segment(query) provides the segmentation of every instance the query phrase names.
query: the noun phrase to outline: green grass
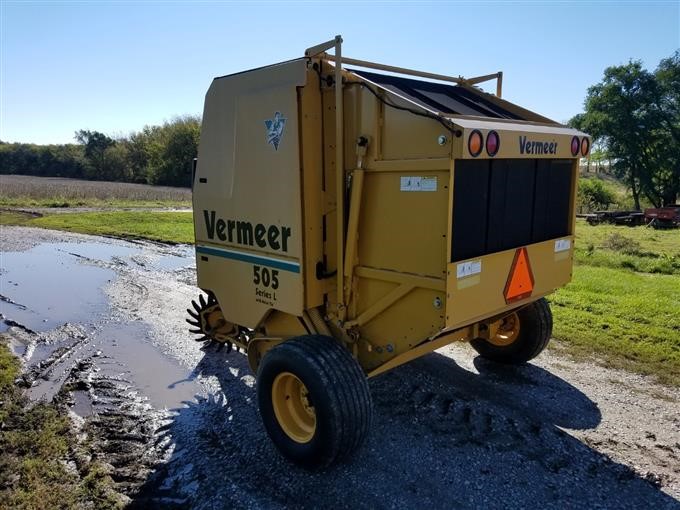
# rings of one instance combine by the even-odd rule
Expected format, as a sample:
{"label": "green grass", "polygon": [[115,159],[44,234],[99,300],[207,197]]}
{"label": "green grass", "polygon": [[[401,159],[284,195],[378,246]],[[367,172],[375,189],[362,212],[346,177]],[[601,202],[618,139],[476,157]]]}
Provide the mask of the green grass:
{"label": "green grass", "polygon": [[653,375],[660,381],[665,383],[680,384],[680,287],[680,278],[673,275],[652,275],[606,268],[579,265],[575,268],[573,282],[550,297],[554,320],[554,337],[567,342],[569,351],[579,356],[597,355],[607,365],[634,370],[640,373]]}
{"label": "green grass", "polygon": [[27,196],[0,196],[0,207],[29,208],[62,208],[89,207],[101,209],[142,208],[190,208],[192,204],[190,200],[146,200],[124,199],[104,199],[85,197],[57,197],[35,198]]}
{"label": "green grass", "polygon": [[118,211],[53,214],[35,218],[12,211],[0,211],[0,224],[15,224],[89,234],[113,236],[125,238],[140,238],[164,242],[179,243],[194,243],[194,237],[192,213],[188,212]]}
{"label": "green grass", "polygon": [[631,270],[638,272],[649,273],[672,274],[680,275],[680,229],[658,230],[646,227],[632,227],[606,225],[592,226],[581,220],[577,222],[575,254],[576,264]]}
{"label": "green grass", "polygon": [[594,355],[604,364],[654,376],[659,382],[680,386],[680,230],[655,230],[644,227],[592,226],[579,220],[577,224],[577,235],[573,281],[550,297],[554,318],[554,337],[563,341],[567,351],[578,357],[590,357]]}
{"label": "green grass", "polygon": [[96,461],[84,463],[77,471],[67,469],[66,464],[75,443],[68,418],[52,404],[40,403],[31,406],[14,382],[20,374],[20,364],[10,351],[0,334],[0,501],[3,508],[39,509],[102,508],[110,509],[123,507],[123,499],[110,489],[113,483],[109,475],[101,475],[102,465]]}
{"label": "green grass", "polygon": [[14,211],[4,210],[0,210],[0,225],[26,225],[31,221],[37,217],[28,213]]}

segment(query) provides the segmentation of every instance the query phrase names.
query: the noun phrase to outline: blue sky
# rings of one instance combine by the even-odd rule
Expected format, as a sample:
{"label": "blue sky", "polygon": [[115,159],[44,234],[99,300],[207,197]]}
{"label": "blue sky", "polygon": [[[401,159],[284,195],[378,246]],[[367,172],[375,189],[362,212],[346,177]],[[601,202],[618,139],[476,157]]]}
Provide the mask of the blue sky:
{"label": "blue sky", "polygon": [[127,134],[149,124],[158,124],[179,114],[201,114],[204,95],[213,77],[302,56],[304,49],[342,33],[344,39],[343,52],[347,56],[445,74],[471,76],[504,70],[504,98],[562,122],[581,111],[587,87],[599,81],[605,67],[640,58],[650,70],[680,47],[680,0],[661,2],[305,2],[37,2],[0,0],[2,16],[0,30],[0,140],[42,143],[69,143],[77,129],[95,129],[111,135]]}

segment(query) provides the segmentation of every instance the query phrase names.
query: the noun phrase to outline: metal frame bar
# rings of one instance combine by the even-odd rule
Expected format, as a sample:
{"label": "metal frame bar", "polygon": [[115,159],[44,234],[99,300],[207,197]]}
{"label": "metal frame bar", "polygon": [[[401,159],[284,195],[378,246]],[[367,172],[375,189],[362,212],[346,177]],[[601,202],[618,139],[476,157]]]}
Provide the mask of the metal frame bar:
{"label": "metal frame bar", "polygon": [[382,298],[376,302],[357,317],[356,319],[349,321],[345,324],[346,328],[350,328],[356,326],[361,326],[366,323],[385,310],[416,288],[416,286],[408,284],[401,284]]}
{"label": "metal frame bar", "polygon": [[345,303],[349,304],[351,295],[352,283],[355,261],[355,255],[357,240],[359,221],[364,178],[364,171],[360,169],[355,169],[352,173],[352,184],[349,208],[349,215],[347,229],[345,256],[344,264],[345,282],[344,297]]}
{"label": "metal frame bar", "polygon": [[421,344],[403,353],[398,355],[379,366],[367,374],[369,378],[373,377],[421,356],[452,343],[458,341],[466,340],[473,337],[473,327],[469,326],[445,334],[439,337]]}
{"label": "metal frame bar", "polygon": [[[338,57],[336,51],[336,55],[323,54],[323,58],[336,62],[340,62],[340,66],[343,64],[355,65],[361,67],[414,76],[455,83],[459,85],[473,85],[493,80],[497,80],[497,85],[496,96],[500,98],[502,91],[502,71],[495,73],[468,78],[451,76],[434,73],[425,72],[406,68],[346,57]],[[324,45],[320,45],[313,49],[320,48]],[[323,50],[316,53],[317,54],[322,53]]]}
{"label": "metal frame bar", "polygon": [[343,323],[346,315],[346,306],[344,300],[344,261],[345,237],[344,228],[345,206],[344,202],[345,192],[344,149],[344,110],[342,72],[342,36],[336,35],[334,42],[335,57],[338,63],[335,67],[335,131],[336,145],[335,149],[336,177],[336,218],[337,240],[337,296],[338,320]]}
{"label": "metal frame bar", "polygon": [[364,266],[359,266],[355,268],[355,273],[358,277],[377,280],[410,285],[416,288],[422,288],[445,292],[446,290],[446,280],[437,278],[416,275],[381,269],[377,269]]}

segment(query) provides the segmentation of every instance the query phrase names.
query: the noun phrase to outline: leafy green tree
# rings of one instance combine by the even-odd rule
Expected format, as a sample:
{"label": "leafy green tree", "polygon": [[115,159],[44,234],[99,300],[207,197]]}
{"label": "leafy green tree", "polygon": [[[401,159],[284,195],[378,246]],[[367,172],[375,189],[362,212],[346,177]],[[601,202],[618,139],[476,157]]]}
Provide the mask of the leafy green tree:
{"label": "leafy green tree", "polygon": [[185,116],[166,123],[150,136],[149,143],[149,163],[147,169],[147,181],[152,184],[157,184],[173,186],[190,186],[191,170],[192,161],[197,154],[200,131],[200,118],[193,116]]}
{"label": "leafy green tree", "polygon": [[104,134],[96,131],[80,130],[75,133],[75,139],[84,146],[84,153],[90,165],[87,177],[101,181],[105,179],[104,156],[106,149],[116,144],[115,141]]}
{"label": "leafy green tree", "polygon": [[608,209],[610,205],[616,203],[616,195],[610,188],[606,186],[602,180],[595,178],[584,179],[579,179],[578,186],[578,200],[582,210],[591,211]]}
{"label": "leafy green tree", "polygon": [[643,69],[640,61],[632,61],[625,65],[608,67],[601,82],[589,88],[585,102],[585,112],[571,119],[570,124],[591,134],[612,158],[614,173],[625,181],[631,191],[636,209],[640,209],[640,199],[643,194],[656,206],[675,201],[680,189],[678,133],[680,129],[680,100],[679,95],[680,53],[676,52],[673,56],[662,61],[655,74]]}
{"label": "leafy green tree", "polygon": [[133,133],[124,141],[128,153],[127,158],[132,182],[143,183],[148,183],[148,169],[153,155],[161,152],[161,142],[159,134],[160,126],[145,126],[142,131]]}
{"label": "leafy green tree", "polygon": [[0,174],[17,174],[43,176],[82,177],[87,163],[84,156],[82,147],[74,144],[58,145],[47,145],[43,146],[34,144],[4,143],[0,142]]}
{"label": "leafy green tree", "polygon": [[74,134],[79,144],[57,145],[10,144],[0,141],[0,173],[29,175],[74,177],[100,180],[121,181],[178,186],[190,186],[191,166],[197,152],[200,129],[200,118],[196,116],[186,116],[176,118],[159,126],[145,126],[142,130],[116,140],[98,131],[80,130]]}
{"label": "leafy green tree", "polygon": [[99,179],[110,181],[121,181],[125,182],[130,181],[132,176],[128,162],[128,151],[124,144],[117,143],[106,148],[103,153],[102,158],[102,165],[100,171]]}
{"label": "leafy green tree", "polygon": [[655,73],[660,95],[658,105],[661,123],[657,131],[658,141],[657,148],[657,157],[661,171],[657,177],[657,182],[660,189],[660,198],[663,204],[676,204],[680,190],[680,50],[677,50],[672,56],[661,61]]}

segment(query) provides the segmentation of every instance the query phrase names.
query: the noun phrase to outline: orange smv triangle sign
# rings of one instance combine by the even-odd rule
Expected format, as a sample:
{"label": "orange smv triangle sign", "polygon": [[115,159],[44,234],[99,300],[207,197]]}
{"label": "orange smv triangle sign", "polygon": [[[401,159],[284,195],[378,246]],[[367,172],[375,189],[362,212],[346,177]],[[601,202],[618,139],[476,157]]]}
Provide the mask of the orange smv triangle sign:
{"label": "orange smv triangle sign", "polygon": [[534,280],[526,248],[523,247],[516,250],[513,262],[509,273],[504,292],[506,303],[509,303],[523,299],[530,296],[533,290],[534,284]]}

